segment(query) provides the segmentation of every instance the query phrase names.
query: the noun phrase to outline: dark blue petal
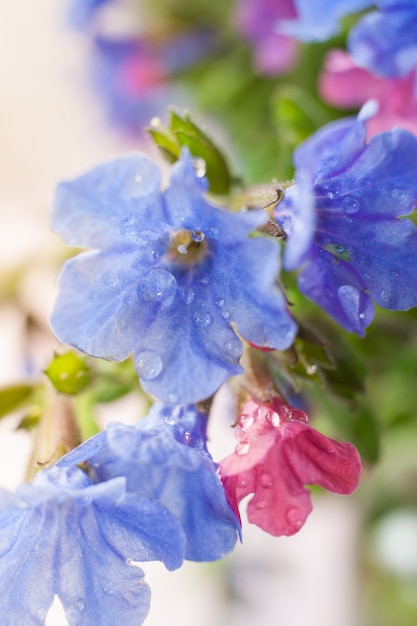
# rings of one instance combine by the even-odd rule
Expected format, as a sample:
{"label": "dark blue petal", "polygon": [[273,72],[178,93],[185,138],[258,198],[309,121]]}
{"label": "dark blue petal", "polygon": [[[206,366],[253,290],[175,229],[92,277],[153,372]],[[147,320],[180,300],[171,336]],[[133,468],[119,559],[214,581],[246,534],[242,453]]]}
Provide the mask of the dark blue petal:
{"label": "dark blue petal", "polygon": [[365,328],[372,321],[374,314],[374,308],[371,300],[366,292],[365,286],[351,265],[343,261],[335,262],[335,258],[330,252],[322,251],[313,253],[301,271],[298,280],[299,290],[320,306],[342,326],[348,330],[363,336]]}
{"label": "dark blue petal", "polygon": [[294,4],[298,15],[298,20],[286,20],[280,28],[280,31],[304,41],[324,41],[335,35],[339,32],[341,18],[351,13],[364,9],[373,4],[372,0],[316,0],[312,3],[311,0],[294,0]]}
{"label": "dark blue petal", "polygon": [[415,3],[409,3],[379,2],[383,12],[373,12],[364,16],[355,27],[351,30],[348,43],[350,52],[357,64],[368,69],[377,74],[392,78],[406,75],[417,66],[417,11]]}

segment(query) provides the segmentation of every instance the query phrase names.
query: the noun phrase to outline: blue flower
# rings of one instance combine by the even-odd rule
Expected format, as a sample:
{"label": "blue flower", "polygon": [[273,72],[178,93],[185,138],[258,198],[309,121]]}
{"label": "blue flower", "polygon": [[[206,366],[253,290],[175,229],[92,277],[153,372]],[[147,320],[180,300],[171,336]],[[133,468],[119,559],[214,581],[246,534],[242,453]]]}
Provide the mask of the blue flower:
{"label": "blue flower", "polygon": [[350,34],[348,44],[351,55],[357,64],[370,70],[376,74],[392,78],[404,76],[417,68],[417,6],[414,0],[380,0],[376,2],[381,11],[374,11],[364,16],[352,30]]}
{"label": "blue flower", "polygon": [[240,528],[240,524],[228,503],[216,467],[206,448],[206,431],[207,415],[192,406],[169,406],[158,403],[153,406],[148,415],[135,426],[131,426],[115,423],[64,457],[58,465],[67,465],[88,461],[93,481],[106,481],[119,477],[126,477],[128,493],[160,502],[180,521],[186,536],[185,558],[196,561],[210,561],[220,559],[234,548]]}
{"label": "blue flower", "polygon": [[94,15],[100,7],[111,0],[69,0],[69,3],[67,13],[67,20],[70,26],[78,28],[82,28],[86,27]]}
{"label": "blue flower", "polygon": [[285,199],[277,208],[275,218],[289,236],[283,261],[288,269],[302,268],[298,278],[299,288],[304,294],[322,307],[342,326],[350,331],[362,335],[374,316],[373,300],[381,307],[394,310],[406,310],[417,305],[417,229],[409,219],[399,219],[410,214],[417,207],[417,181],[416,177],[417,137],[399,128],[376,135],[366,144],[364,123],[373,110],[371,101],[362,111],[357,120],[347,119],[331,123],[316,133],[296,150],[294,158],[297,184],[287,190]]}
{"label": "blue flower", "polygon": [[143,155],[128,156],[100,166],[74,181],[60,184],[56,194],[52,222],[54,230],[70,245],[97,248],[71,259],[64,266],[60,281],[60,289],[52,319],[52,325],[58,338],[93,356],[114,360],[125,360],[132,352],[144,389],[164,401],[188,404],[211,396],[226,379],[242,371],[239,361],[243,349],[235,330],[254,345],[283,349],[291,345],[297,327],[287,311],[284,298],[276,283],[279,267],[278,248],[275,241],[247,236],[267,219],[261,211],[251,211],[235,214],[216,207],[203,196],[208,182],[195,171],[188,151],[184,151],[180,160],[172,170],[171,183],[164,193],[160,192],[160,174],[156,166]]}
{"label": "blue flower", "polygon": [[0,491],[0,565],[2,624],[9,626],[20,624],[42,625],[55,595],[61,600],[70,626],[111,626],[118,624],[137,626],[143,623],[149,609],[150,591],[143,578],[143,571],[136,566],[135,561],[162,560],[170,570],[181,566],[184,550],[184,536],[176,519],[159,502],[126,492],[126,479],[118,478],[95,485],[77,466],[66,469],[54,467],[38,474],[33,484],[20,486],[16,494]]}
{"label": "blue flower", "polygon": [[340,20],[347,15],[362,10],[375,3],[371,0],[313,0],[293,0],[295,9],[298,14],[298,19],[294,20],[287,20],[279,25],[279,30],[304,41],[324,41],[337,34],[340,28]]}

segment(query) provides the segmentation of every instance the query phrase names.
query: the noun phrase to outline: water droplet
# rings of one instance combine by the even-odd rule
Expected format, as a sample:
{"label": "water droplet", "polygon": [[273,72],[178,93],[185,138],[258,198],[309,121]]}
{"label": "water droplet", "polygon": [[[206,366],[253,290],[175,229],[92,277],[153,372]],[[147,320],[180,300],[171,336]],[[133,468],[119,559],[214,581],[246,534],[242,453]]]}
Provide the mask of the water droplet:
{"label": "water droplet", "polygon": [[194,159],[193,160],[193,166],[195,170],[196,174],[197,177],[201,178],[205,176],[206,172],[206,164],[203,158],[196,158]]}
{"label": "water droplet", "polygon": [[357,197],[349,195],[350,196],[345,196],[343,200],[343,206],[346,213],[351,214],[355,213],[359,210],[360,206],[360,201]]}
{"label": "water droplet", "polygon": [[307,374],[312,375],[316,373],[317,371],[317,365],[308,365],[306,369]]}
{"label": "water droplet", "polygon": [[274,427],[278,427],[280,423],[280,419],[278,413],[277,413],[274,411],[268,411],[265,416],[268,422],[269,421]]}
{"label": "water droplet", "polygon": [[340,244],[336,244],[335,246],[335,250],[337,254],[343,254],[345,250],[344,246],[343,246]]}
{"label": "water droplet", "polygon": [[176,421],[174,417],[170,414],[170,415],[164,417],[164,422],[169,425],[174,425]]}
{"label": "water droplet", "polygon": [[186,431],[183,436],[183,440],[186,445],[188,445],[191,443],[192,439],[192,433],[188,431]]}
{"label": "water droplet", "polygon": [[290,508],[287,513],[286,516],[287,521],[290,525],[294,527],[299,528],[302,526],[303,522],[302,512],[297,508]]}
{"label": "water droplet", "polygon": [[137,288],[137,293],[140,299],[146,302],[158,302],[172,297],[176,291],[177,285],[175,277],[168,271],[161,269],[151,269],[140,281]]}
{"label": "water droplet", "polygon": [[227,310],[226,310],[222,310],[221,313],[222,317],[227,320],[228,318],[229,320],[230,314]]}
{"label": "water droplet", "polygon": [[120,281],[119,280],[119,276],[116,272],[112,271],[108,271],[103,273],[101,278],[105,285],[112,287],[114,287],[118,285]]}
{"label": "water droplet", "polygon": [[152,351],[146,350],[138,354],[135,361],[137,370],[139,374],[139,376],[145,380],[152,380],[158,377],[161,372],[163,368],[163,363],[161,357],[156,353]]}
{"label": "water droplet", "polygon": [[248,482],[244,479],[240,479],[238,482],[238,487],[242,488],[246,487],[247,483]]}
{"label": "water droplet", "polygon": [[211,315],[208,311],[198,311],[194,314],[193,319],[193,321],[196,326],[200,328],[204,328],[210,326],[212,323],[213,319]]}
{"label": "water droplet", "polygon": [[85,602],[84,599],[80,598],[75,600],[71,603],[71,607],[74,608],[80,613],[84,610],[85,606]]}
{"label": "water droplet", "polygon": [[396,200],[403,200],[406,196],[405,192],[401,189],[393,189],[390,193],[391,197]]}
{"label": "water droplet", "polygon": [[200,230],[199,230],[192,231],[191,236],[192,240],[198,243],[202,242],[205,238],[205,233]]}
{"label": "water droplet", "polygon": [[239,421],[242,429],[246,431],[248,429],[253,425],[255,420],[253,420],[255,419],[251,416],[242,415]]}
{"label": "water droplet", "polygon": [[273,481],[273,477],[271,474],[267,473],[266,473],[262,475],[260,480],[263,487],[268,488],[272,487]]}
{"label": "water droplet", "polygon": [[155,129],[159,127],[161,124],[161,120],[159,117],[155,116],[150,120],[150,126]]}
{"label": "water droplet", "polygon": [[225,349],[229,356],[233,358],[234,359],[239,359],[242,353],[242,346],[239,340],[236,339],[235,341],[230,341],[225,344]]}
{"label": "water droplet", "polygon": [[179,244],[177,247],[177,251],[181,254],[186,255],[187,253],[187,247],[183,244]]}
{"label": "water droplet", "polygon": [[266,502],[261,500],[255,504],[256,509],[263,510],[266,506]]}
{"label": "water droplet", "polygon": [[250,444],[248,443],[243,443],[239,442],[236,446],[235,449],[235,453],[240,456],[246,455],[249,452],[250,448]]}
{"label": "water droplet", "polygon": [[190,304],[193,302],[194,298],[194,290],[190,287],[184,287],[180,288],[179,293],[181,300],[186,304]]}
{"label": "water droplet", "polygon": [[218,307],[222,307],[224,305],[225,301],[223,298],[220,298],[215,301],[217,302],[215,302]]}
{"label": "water droplet", "polygon": [[359,316],[359,317],[362,321],[365,317],[365,314],[364,313],[360,313]]}

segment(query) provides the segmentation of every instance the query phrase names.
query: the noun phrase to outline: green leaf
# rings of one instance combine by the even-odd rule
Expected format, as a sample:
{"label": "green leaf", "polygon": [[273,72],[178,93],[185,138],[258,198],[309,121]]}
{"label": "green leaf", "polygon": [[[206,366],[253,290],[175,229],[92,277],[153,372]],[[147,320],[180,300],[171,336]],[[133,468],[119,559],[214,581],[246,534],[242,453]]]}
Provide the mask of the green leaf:
{"label": "green leaf", "polygon": [[193,122],[190,116],[186,114],[182,117],[173,111],[171,111],[170,120],[170,129],[177,139],[180,146],[188,146],[193,157],[203,159],[205,166],[205,173],[208,179],[210,187],[210,191],[215,194],[226,194],[230,191],[231,181],[231,176],[225,158],[220,150],[215,144],[198,125]]}
{"label": "green leaf", "polygon": [[163,155],[169,163],[174,163],[180,158],[180,145],[175,136],[171,133],[169,129],[162,124],[158,124],[158,126],[148,128],[147,131],[151,136]]}
{"label": "green leaf", "polygon": [[76,395],[86,388],[91,383],[91,372],[90,367],[86,364],[85,360],[77,355],[70,351],[62,355],[57,355],[45,371],[46,374],[57,391],[61,393],[72,395]]}
{"label": "green leaf", "polygon": [[26,404],[30,401],[32,393],[37,386],[32,384],[20,384],[16,385],[11,385],[0,389],[0,418],[4,416]]}

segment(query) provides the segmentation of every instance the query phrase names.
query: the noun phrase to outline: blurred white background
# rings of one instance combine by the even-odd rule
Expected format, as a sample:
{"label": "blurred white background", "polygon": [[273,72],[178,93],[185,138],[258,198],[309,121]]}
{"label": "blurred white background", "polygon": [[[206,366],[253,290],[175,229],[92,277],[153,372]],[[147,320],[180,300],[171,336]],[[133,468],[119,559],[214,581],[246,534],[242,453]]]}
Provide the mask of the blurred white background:
{"label": "blurred white background", "polygon": [[[47,321],[54,295],[56,275],[48,268],[48,259],[62,251],[59,239],[48,230],[49,208],[56,183],[61,179],[70,178],[117,153],[136,148],[136,142],[124,139],[106,125],[104,113],[84,80],[88,50],[82,37],[62,27],[65,3],[54,0],[0,0],[0,237],[0,276],[25,261],[31,268],[18,298],[46,332],[40,338],[32,337],[32,347],[26,346],[24,316],[14,304],[0,307],[0,384],[21,380],[28,367],[42,369],[52,354],[54,341],[47,329]],[[186,564],[179,572],[168,573],[158,564],[145,564],[144,569],[154,597],[146,626],[250,626],[299,626],[304,623],[314,626],[357,626],[357,530],[360,521],[354,498],[325,497],[317,498],[315,509],[303,530],[296,537],[275,539],[246,524],[244,528],[244,541],[229,558],[218,564]],[[0,485],[11,489],[22,481],[30,442],[28,434],[14,431],[16,420],[9,419],[0,421]],[[47,622],[49,626],[66,624],[58,605],[52,609]]]}

